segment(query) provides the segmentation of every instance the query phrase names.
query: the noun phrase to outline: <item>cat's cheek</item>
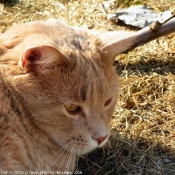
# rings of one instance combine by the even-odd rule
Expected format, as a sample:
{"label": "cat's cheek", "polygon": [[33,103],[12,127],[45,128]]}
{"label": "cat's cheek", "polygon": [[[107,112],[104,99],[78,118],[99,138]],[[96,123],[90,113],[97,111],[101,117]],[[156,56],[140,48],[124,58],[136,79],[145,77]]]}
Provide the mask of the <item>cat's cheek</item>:
{"label": "cat's cheek", "polygon": [[[59,147],[63,147],[68,143],[67,139],[68,140],[66,136],[63,135],[65,134],[60,134],[56,133],[58,134],[52,134],[50,135],[51,137],[54,141]],[[60,135],[61,135],[61,136],[60,137]],[[69,140],[69,142],[70,142],[70,141]]]}

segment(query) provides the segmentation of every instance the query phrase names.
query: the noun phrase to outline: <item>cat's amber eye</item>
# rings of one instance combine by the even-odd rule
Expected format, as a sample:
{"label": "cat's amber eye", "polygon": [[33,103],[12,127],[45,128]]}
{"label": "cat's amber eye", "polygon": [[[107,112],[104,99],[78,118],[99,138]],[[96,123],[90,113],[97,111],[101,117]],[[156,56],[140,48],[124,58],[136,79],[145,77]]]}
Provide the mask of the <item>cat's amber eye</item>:
{"label": "cat's amber eye", "polygon": [[81,111],[82,110],[80,106],[73,104],[69,103],[64,105],[67,111],[71,114],[75,114]]}
{"label": "cat's amber eye", "polygon": [[105,102],[104,106],[107,106],[111,103],[112,99],[111,97],[110,99],[109,99]]}

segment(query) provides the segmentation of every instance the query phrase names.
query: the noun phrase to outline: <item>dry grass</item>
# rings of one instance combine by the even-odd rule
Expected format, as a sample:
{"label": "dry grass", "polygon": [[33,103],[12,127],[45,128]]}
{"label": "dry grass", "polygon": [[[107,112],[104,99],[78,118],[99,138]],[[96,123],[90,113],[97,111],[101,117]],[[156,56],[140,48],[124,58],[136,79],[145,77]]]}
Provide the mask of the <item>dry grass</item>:
{"label": "dry grass", "polygon": [[[113,117],[112,130],[112,135],[109,143],[103,149],[99,149],[79,160],[79,164],[78,168],[83,171],[83,174],[91,175],[95,174],[102,175],[156,175],[175,175],[175,35],[171,34],[158,40],[153,41],[143,46],[137,48],[128,54],[122,55],[117,58],[119,62],[116,66],[118,72],[121,77],[121,91],[119,101]],[[142,1],[120,0],[115,2],[105,11],[100,0],[64,0],[60,1],[48,0],[30,0],[22,1],[18,4],[11,6],[5,6],[0,3],[0,32],[5,31],[7,27],[13,24],[37,20],[43,20],[52,17],[54,17],[70,24],[88,28],[111,30],[126,29],[124,26],[117,26],[105,18],[105,15],[114,12],[119,8],[140,3]],[[175,11],[175,0],[148,0],[143,3],[150,5],[155,11],[168,10]],[[14,3],[18,0],[9,0],[8,3]]]}

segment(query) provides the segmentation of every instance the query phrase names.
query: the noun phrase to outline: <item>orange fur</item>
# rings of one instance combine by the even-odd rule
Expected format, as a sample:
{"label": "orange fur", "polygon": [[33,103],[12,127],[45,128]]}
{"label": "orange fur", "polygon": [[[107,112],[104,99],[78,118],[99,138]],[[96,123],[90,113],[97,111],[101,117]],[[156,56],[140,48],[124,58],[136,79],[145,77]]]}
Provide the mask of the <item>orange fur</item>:
{"label": "orange fur", "polygon": [[[0,170],[11,172],[19,171],[66,170],[73,171],[75,167],[76,161],[79,155],[88,153],[96,148],[104,145],[108,140],[110,133],[110,121],[115,105],[118,93],[118,78],[112,65],[114,58],[108,58],[103,50],[105,43],[101,40],[99,36],[85,30],[59,23],[56,19],[44,22],[33,22],[14,26],[4,33],[0,35],[0,131]],[[65,105],[70,103],[78,106],[81,109],[72,113],[66,110]],[[98,138],[107,137],[102,143],[98,144]]]}

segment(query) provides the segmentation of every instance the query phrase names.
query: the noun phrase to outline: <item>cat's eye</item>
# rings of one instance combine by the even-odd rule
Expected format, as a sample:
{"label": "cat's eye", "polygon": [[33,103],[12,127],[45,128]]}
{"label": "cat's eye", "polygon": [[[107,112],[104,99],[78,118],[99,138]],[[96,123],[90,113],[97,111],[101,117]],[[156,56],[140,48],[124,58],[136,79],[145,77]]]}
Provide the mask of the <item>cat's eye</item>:
{"label": "cat's eye", "polygon": [[112,99],[111,97],[110,99],[109,99],[105,102],[104,106],[107,106],[111,103]]}
{"label": "cat's eye", "polygon": [[81,107],[75,104],[67,103],[69,104],[66,104],[64,105],[67,111],[71,114],[75,114],[81,111],[82,110]]}

